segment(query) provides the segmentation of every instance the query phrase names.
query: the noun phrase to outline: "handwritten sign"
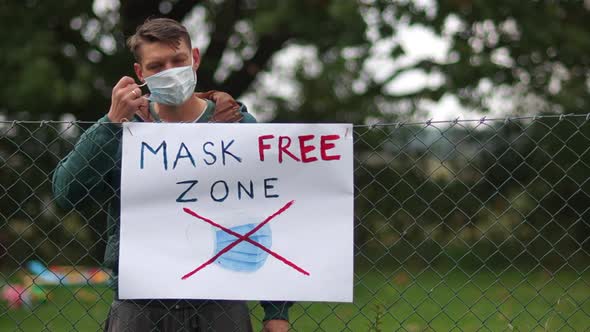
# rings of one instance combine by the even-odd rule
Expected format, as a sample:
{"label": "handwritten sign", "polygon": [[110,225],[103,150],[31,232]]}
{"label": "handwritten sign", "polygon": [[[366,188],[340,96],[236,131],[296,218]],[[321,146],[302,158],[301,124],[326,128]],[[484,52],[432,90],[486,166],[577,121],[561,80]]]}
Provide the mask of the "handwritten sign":
{"label": "handwritten sign", "polygon": [[160,298],[262,300],[328,301],[352,302],[353,276],[353,177],[352,126],[345,124],[179,124],[125,123],[123,130],[121,189],[121,234],[119,272],[119,297],[125,299]]}

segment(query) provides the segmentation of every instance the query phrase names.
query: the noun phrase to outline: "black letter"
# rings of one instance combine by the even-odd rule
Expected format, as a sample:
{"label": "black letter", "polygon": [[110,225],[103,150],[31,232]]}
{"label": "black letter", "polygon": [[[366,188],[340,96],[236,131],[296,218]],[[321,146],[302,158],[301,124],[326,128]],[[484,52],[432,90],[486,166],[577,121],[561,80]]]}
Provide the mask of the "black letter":
{"label": "black letter", "polygon": [[[177,164],[178,160],[182,158],[189,158],[194,168],[195,166],[196,168],[195,162],[190,152],[184,143],[185,142],[181,142],[176,158],[173,165],[173,169],[175,169]],[[186,150],[186,155],[181,155],[181,151],[183,150],[183,147],[185,152]]]}
{"label": "black letter", "polygon": [[[227,198],[229,194],[229,190],[228,186],[226,182],[222,180],[219,180],[212,184],[210,194],[213,200],[218,202],[222,202]],[[223,183],[223,184],[225,187],[225,196],[223,196],[223,198],[218,199],[214,197],[214,187],[219,183]]]}
{"label": "black letter", "polygon": [[214,154],[210,152],[205,149],[206,145],[209,145],[214,146],[214,144],[213,143],[208,141],[203,144],[203,150],[206,154],[211,156],[213,159],[213,161],[211,162],[206,161],[208,160],[203,159],[206,164],[208,165],[212,165],[216,162],[216,158],[215,154]]}
{"label": "black letter", "polygon": [[276,198],[280,196],[277,194],[268,195],[268,189],[273,189],[274,187],[275,186],[267,183],[269,181],[278,181],[278,178],[266,178],[264,181],[265,197],[268,198]]}
{"label": "black letter", "polygon": [[175,184],[190,184],[190,186],[182,193],[180,195],[176,200],[176,202],[182,203],[183,202],[193,202],[197,201],[197,198],[184,198],[184,196],[199,182],[196,180],[189,180],[185,181],[178,182]]}
{"label": "black letter", "polygon": [[231,140],[227,146],[224,145],[224,141],[220,142],[222,143],[222,162],[224,166],[225,164],[225,154],[228,154],[235,158],[237,161],[241,163],[241,158],[235,155],[228,151],[227,150],[234,142],[234,140]]}
{"label": "black letter", "polygon": [[167,158],[166,147],[166,143],[167,142],[163,141],[162,142],[155,151],[151,146],[144,142],[142,142],[141,151],[140,168],[143,169],[144,167],[144,147],[154,154],[158,153],[160,149],[163,149],[163,159],[164,169],[167,170]]}
{"label": "black letter", "polygon": [[253,183],[251,179],[250,181],[250,189],[249,193],[248,190],[244,187],[240,181],[238,181],[238,199],[242,200],[241,199],[241,188],[243,188],[243,189],[249,197],[253,199],[254,197]]}

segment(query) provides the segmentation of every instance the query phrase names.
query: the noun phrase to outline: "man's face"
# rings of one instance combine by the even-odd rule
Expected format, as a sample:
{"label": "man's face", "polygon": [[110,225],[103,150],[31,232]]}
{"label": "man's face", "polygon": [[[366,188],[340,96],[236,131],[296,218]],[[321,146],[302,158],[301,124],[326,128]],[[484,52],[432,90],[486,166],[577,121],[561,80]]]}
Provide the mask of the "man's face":
{"label": "man's face", "polygon": [[[139,50],[141,57],[140,63],[135,65],[136,74],[137,74],[140,80],[165,70],[176,67],[189,66],[193,63],[192,58],[195,52],[198,58],[198,51],[194,50],[191,50],[185,41],[181,41],[178,48],[171,47],[171,46],[160,42],[146,43],[142,44]],[[196,60],[193,67],[195,70],[198,65],[198,60]]]}

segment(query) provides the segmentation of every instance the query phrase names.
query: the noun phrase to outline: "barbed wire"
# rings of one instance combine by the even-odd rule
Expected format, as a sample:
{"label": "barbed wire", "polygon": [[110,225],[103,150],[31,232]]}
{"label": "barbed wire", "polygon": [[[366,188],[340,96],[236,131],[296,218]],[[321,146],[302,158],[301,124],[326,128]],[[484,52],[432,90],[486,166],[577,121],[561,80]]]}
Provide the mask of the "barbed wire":
{"label": "barbed wire", "polygon": [[[372,124],[353,124],[353,128],[363,128],[386,127],[392,126],[397,127],[408,125],[425,125],[459,123],[472,123],[477,122],[481,123],[490,122],[506,122],[526,120],[553,119],[557,118],[560,120],[571,118],[585,118],[585,121],[590,120],[590,113],[571,113],[569,114],[553,114],[535,115],[517,116],[497,117],[489,118],[486,116],[479,118],[460,119],[460,116],[454,119],[440,120],[435,120],[431,118],[427,120],[384,122],[379,122]],[[76,120],[71,121],[59,120],[0,120],[0,125],[6,125],[10,124],[14,125],[21,124],[38,124],[42,126],[46,124],[69,124],[73,125],[80,124],[94,124],[98,121]],[[121,124],[124,122],[104,122],[100,124]]]}

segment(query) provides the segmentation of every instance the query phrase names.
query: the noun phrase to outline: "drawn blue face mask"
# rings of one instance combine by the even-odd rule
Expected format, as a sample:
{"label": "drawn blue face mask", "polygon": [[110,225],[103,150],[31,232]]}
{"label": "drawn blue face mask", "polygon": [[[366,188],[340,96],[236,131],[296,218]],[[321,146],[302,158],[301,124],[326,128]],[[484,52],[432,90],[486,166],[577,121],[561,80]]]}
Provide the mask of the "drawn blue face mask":
{"label": "drawn blue face mask", "polygon": [[190,66],[177,67],[169,69],[163,71],[145,78],[147,84],[150,92],[149,100],[158,103],[168,105],[179,105],[185,102],[194,92],[197,81],[196,73],[191,64]]}
{"label": "drawn blue face mask", "polygon": [[[242,241],[217,259],[216,263],[222,267],[230,270],[242,272],[254,272],[261,268],[264,264],[269,254],[260,248],[246,241]],[[272,245],[272,236],[270,227],[267,223],[255,233],[248,238],[259,243],[266,248],[270,249]],[[229,245],[238,240],[238,238],[222,230],[218,230],[215,234],[216,238],[215,247],[215,255]],[[246,234],[257,226],[257,224],[246,224],[230,228],[231,230],[242,235]]]}

